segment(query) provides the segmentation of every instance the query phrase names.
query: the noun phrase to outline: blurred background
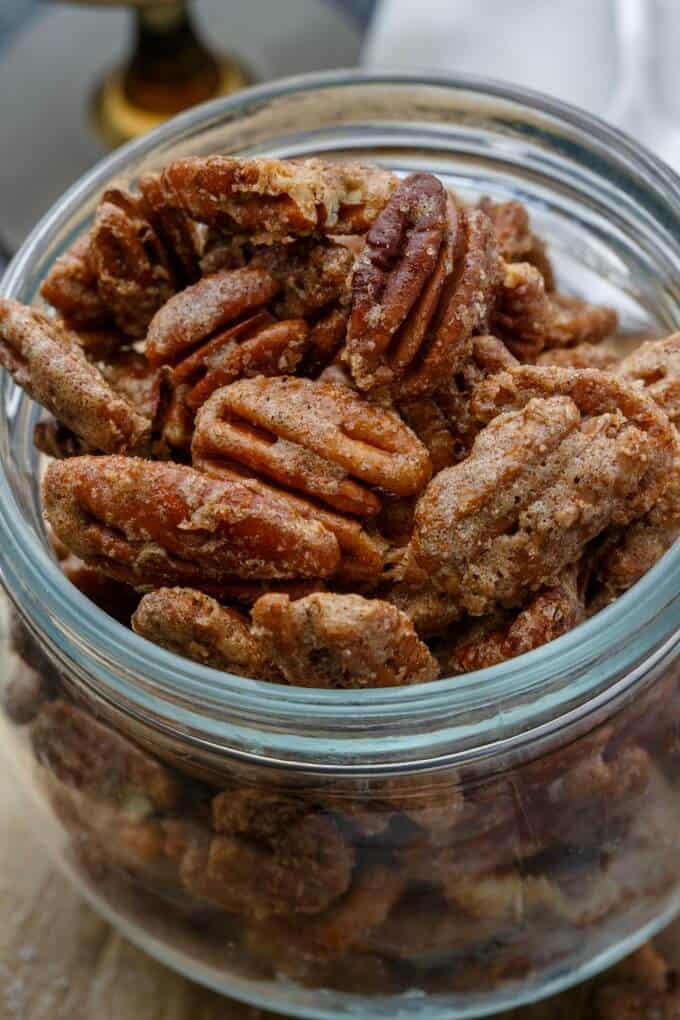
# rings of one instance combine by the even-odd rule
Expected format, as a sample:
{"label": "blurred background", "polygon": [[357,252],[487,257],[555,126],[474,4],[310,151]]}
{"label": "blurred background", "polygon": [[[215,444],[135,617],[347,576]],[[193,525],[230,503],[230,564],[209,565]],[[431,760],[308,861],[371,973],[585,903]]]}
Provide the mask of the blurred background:
{"label": "blurred background", "polygon": [[292,74],[347,66],[462,71],[515,82],[582,106],[630,132],[680,169],[680,130],[677,59],[680,48],[680,3],[676,0],[502,0],[328,0],[95,0],[71,4],[56,0],[0,0],[0,126],[3,157],[0,163],[0,267],[51,203],[108,149],[150,128],[181,109],[246,85]]}

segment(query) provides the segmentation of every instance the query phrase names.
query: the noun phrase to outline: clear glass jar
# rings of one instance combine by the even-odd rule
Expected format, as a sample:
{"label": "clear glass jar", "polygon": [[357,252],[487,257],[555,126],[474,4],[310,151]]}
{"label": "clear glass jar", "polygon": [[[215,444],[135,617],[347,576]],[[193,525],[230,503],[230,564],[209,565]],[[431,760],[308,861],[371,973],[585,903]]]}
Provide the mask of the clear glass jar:
{"label": "clear glass jar", "polygon": [[[39,460],[30,438],[40,411],[4,377],[1,388],[0,565],[13,610],[6,646],[2,748],[22,787],[40,835],[87,898],[135,942],[188,976],[255,1004],[307,1017],[429,1018],[477,1017],[557,991],[614,962],[671,919],[680,904],[680,697],[678,545],[633,590],[574,632],[526,656],[482,672],[407,688],[334,692],[264,684],[215,672],[149,644],[103,612],[65,579],[50,551],[40,511]],[[617,305],[627,331],[664,332],[680,322],[680,183],[673,173],[626,138],[573,109],[505,86],[445,77],[366,75],[354,72],[297,79],[266,86],[191,112],[109,158],[70,190],[31,235],[3,280],[3,293],[31,303],[52,260],[87,227],[98,194],[114,175],[127,179],[180,155],[220,151],[369,158],[401,171],[431,169],[465,195],[519,196],[550,243],[561,285]]]}

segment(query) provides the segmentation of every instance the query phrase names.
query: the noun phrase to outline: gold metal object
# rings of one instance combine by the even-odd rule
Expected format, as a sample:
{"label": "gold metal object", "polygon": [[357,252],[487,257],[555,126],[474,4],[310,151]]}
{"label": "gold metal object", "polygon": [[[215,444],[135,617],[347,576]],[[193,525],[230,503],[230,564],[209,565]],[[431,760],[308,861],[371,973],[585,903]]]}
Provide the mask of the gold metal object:
{"label": "gold metal object", "polygon": [[[187,0],[126,0],[134,20],[134,41],[132,53],[124,65],[109,72],[98,85],[91,102],[91,113],[95,129],[106,145],[113,147],[145,133],[173,115],[201,102],[235,91],[252,81],[252,75],[235,57],[214,55],[201,39],[190,17]],[[86,0],[101,6],[110,6],[117,0]]]}

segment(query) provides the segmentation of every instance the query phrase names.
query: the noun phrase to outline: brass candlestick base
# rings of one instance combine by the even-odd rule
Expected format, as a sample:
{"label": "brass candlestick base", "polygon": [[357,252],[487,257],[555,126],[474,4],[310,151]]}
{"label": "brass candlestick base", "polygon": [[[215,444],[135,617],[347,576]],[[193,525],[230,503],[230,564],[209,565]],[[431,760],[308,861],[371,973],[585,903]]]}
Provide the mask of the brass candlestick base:
{"label": "brass candlestick base", "polygon": [[185,0],[164,1],[135,8],[133,15],[135,20],[134,51],[126,65],[109,73],[97,88],[93,98],[92,113],[96,131],[107,146],[114,147],[148,131],[175,114],[196,104],[235,91],[253,80],[247,70],[232,57],[218,58],[211,53],[200,39],[192,23]]}

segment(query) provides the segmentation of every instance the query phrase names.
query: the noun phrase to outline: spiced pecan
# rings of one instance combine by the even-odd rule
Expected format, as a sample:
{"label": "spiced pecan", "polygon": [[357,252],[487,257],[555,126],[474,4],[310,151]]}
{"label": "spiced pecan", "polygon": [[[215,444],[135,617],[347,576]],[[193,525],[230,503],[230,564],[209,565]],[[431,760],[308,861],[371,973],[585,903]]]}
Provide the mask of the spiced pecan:
{"label": "spiced pecan", "polygon": [[64,319],[74,326],[89,329],[100,327],[107,324],[110,317],[109,310],[99,293],[97,285],[97,276],[90,252],[90,239],[87,235],[80,238],[64,253],[56,260],[42,284],[40,290],[42,297],[54,307]]}
{"label": "spiced pecan", "polygon": [[335,536],[316,521],[308,520],[237,481],[216,480],[185,466],[118,457],[81,457],[50,463],[44,479],[44,500],[47,517],[59,537],[85,562],[117,579],[142,589],[177,584],[200,588],[234,579],[283,579],[327,576],[337,568],[340,554]]}
{"label": "spiced pecan", "polygon": [[498,203],[484,196],[477,205],[491,220],[501,256],[507,262],[526,262],[535,266],[543,275],[547,292],[554,290],[554,277],[552,267],[546,251],[544,242],[532,232],[527,210],[517,199]]}
{"label": "spiced pecan", "polygon": [[347,356],[353,378],[361,390],[370,390],[390,383],[405,371],[418,355],[431,319],[435,312],[446,280],[453,268],[453,257],[458,227],[455,207],[437,178],[430,174],[418,173],[410,176],[401,183],[369,231],[365,249],[357,261],[352,284],[352,305],[347,338]]}
{"label": "spiced pecan", "polygon": [[259,646],[252,636],[246,618],[235,610],[222,606],[214,599],[200,592],[186,588],[162,588],[144,596],[132,618],[132,628],[138,634],[159,645],[186,657],[218,669],[249,677],[272,678],[273,671],[267,664]]}
{"label": "spiced pecan", "polygon": [[84,595],[98,607],[125,626],[129,626],[131,617],[139,604],[140,596],[132,587],[102,574],[87,565],[71,553],[60,558],[60,567],[66,578]]}
{"label": "spiced pecan", "polygon": [[145,418],[152,419],[155,408],[155,392],[157,381],[158,370],[150,365],[144,354],[131,349],[116,351],[104,360],[97,361],[97,367],[114,391],[129,401]]}
{"label": "spiced pecan", "polygon": [[671,425],[650,399],[613,377],[599,371],[519,366],[487,378],[477,389],[472,405],[479,419],[490,422],[477,438],[467,461],[439,473],[417,505],[412,550],[416,563],[465,610],[478,616],[498,605],[509,607],[519,605],[527,593],[552,582],[562,568],[578,559],[587,543],[611,524],[624,525],[645,513],[665,490],[676,444]]}
{"label": "spiced pecan", "polygon": [[170,201],[159,174],[147,173],[139,178],[138,185],[142,200],[143,209],[152,227],[163,244],[173,269],[175,277],[182,285],[192,284],[198,280],[201,274],[199,263],[199,241],[197,225],[190,220],[182,208]]}
{"label": "spiced pecan", "polygon": [[673,423],[680,429],[680,333],[675,333],[663,339],[646,341],[620,362],[617,368],[617,374],[623,378],[640,384],[665,412]]}
{"label": "spiced pecan", "polygon": [[375,687],[417,683],[434,679],[438,673],[437,665],[425,645],[419,640],[409,619],[392,605],[377,599],[369,600],[357,595],[342,595],[321,593],[293,602],[287,596],[267,595],[258,600],[252,610],[253,634],[290,683],[303,686],[339,688]]}
{"label": "spiced pecan", "polygon": [[431,474],[428,452],[395,413],[367,404],[345,386],[291,377],[243,379],[215,392],[198,413],[191,455],[206,468],[213,462],[236,463],[251,472],[269,477],[292,489],[302,490],[340,510],[367,516],[380,510],[380,500],[367,486],[377,486],[389,492],[406,495],[419,491]]}
{"label": "spiced pecan", "polygon": [[178,200],[191,218],[232,233],[249,235],[253,240],[269,241],[313,234],[357,234],[368,230],[396,187],[397,179],[393,174],[378,167],[355,163],[333,164],[317,159],[308,159],[297,162],[263,158],[253,159],[224,156],[185,158],[169,165],[163,173],[163,183],[172,201]]}
{"label": "spiced pecan", "polygon": [[443,657],[438,655],[444,675],[448,676],[486,668],[533,650],[571,630],[585,618],[585,609],[583,587],[579,580],[580,565],[575,564],[564,569],[553,584],[539,591],[524,608],[507,619],[492,619],[485,621],[470,633],[462,633]]}
{"label": "spiced pecan", "polygon": [[108,452],[132,452],[145,450],[150,434],[150,422],[135,410],[129,402],[114,391],[94,365],[89,362],[76,340],[64,327],[37,311],[12,300],[0,300],[0,362],[23,389],[92,449]]}
{"label": "spiced pecan", "polygon": [[[328,510],[302,497],[276,488],[257,479],[244,476],[237,471],[212,459],[204,461],[199,457],[194,457],[194,466],[208,474],[225,479],[236,479],[268,500],[281,504],[283,511],[289,510],[311,520],[316,520],[335,535],[341,552],[341,558],[336,573],[338,579],[366,584],[377,579],[381,573],[384,562],[384,544],[379,535],[368,534],[356,520]],[[312,592],[301,592],[306,595]]]}
{"label": "spiced pecan", "polygon": [[166,767],[113,730],[77,707],[62,700],[55,700],[44,705],[32,726],[31,741],[37,759],[64,784],[96,800],[122,805],[134,798],[141,804],[146,804],[146,813],[171,810],[179,805],[181,794],[180,784]]}
{"label": "spiced pecan", "polygon": [[252,254],[247,263],[250,267],[263,269],[270,273],[280,284],[281,290],[272,303],[272,307],[277,317],[282,319],[314,317],[333,306],[349,304],[350,281],[355,255],[346,247],[326,239],[305,239],[288,244],[274,244],[253,249]]}
{"label": "spiced pecan", "polygon": [[613,309],[587,303],[578,298],[554,293],[547,293],[544,278],[535,267],[526,262],[506,263],[498,298],[498,304],[492,324],[513,352],[522,360],[532,361],[545,349],[597,342],[616,333],[618,317]]}
{"label": "spiced pecan", "polygon": [[262,269],[245,268],[218,272],[185,289],[166,302],[152,319],[147,334],[145,353],[152,365],[173,364],[198,343],[206,341],[220,328],[263,307],[279,289],[279,285],[272,275]]}
{"label": "spiced pecan", "polygon": [[38,422],[35,426],[33,432],[33,443],[37,450],[55,459],[64,459],[75,456],[83,455],[95,452],[89,444],[78,436],[69,428],[56,420],[52,419],[47,421]]}
{"label": "spiced pecan", "polygon": [[[333,309],[316,321],[310,332],[306,353],[303,359],[301,374],[313,378],[319,377],[324,370],[336,362],[345,340],[350,309],[346,307],[338,307]],[[351,378],[347,374],[343,382],[353,386]],[[332,378],[324,381],[334,381]]]}
{"label": "spiced pecan", "polygon": [[572,347],[557,347],[543,352],[536,359],[536,364],[540,366],[552,366],[578,368],[592,368],[604,370],[614,369],[619,360],[615,352],[603,343],[596,344],[588,343],[582,343]]}
{"label": "spiced pecan", "polygon": [[309,338],[309,327],[303,319],[290,319],[277,322],[265,312],[261,312],[220,333],[191,353],[174,367],[172,378],[175,385],[190,384],[185,401],[191,412],[200,408],[215,390],[243,377],[283,375],[293,373],[302,359]]}
{"label": "spiced pecan", "polygon": [[119,189],[109,189],[102,197],[97,209],[90,237],[90,256],[97,278],[98,290],[119,329],[132,338],[143,338],[154,313],[174,294],[176,283],[166,250],[144,213],[142,201]]}

